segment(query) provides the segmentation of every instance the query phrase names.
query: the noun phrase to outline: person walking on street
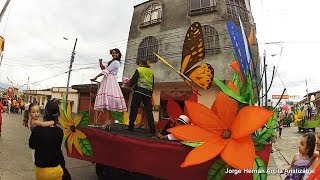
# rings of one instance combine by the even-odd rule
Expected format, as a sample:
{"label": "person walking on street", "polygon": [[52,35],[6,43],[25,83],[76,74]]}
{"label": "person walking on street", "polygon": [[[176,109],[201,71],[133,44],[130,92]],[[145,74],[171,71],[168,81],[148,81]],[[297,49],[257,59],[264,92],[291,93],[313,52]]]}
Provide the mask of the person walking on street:
{"label": "person walking on street", "polygon": [[12,102],[11,103],[11,99],[8,99],[8,113],[10,114]]}
{"label": "person walking on street", "polygon": [[128,129],[129,131],[133,131],[134,127],[134,123],[136,119],[138,109],[141,103],[142,102],[143,102],[146,112],[148,120],[148,124],[150,131],[150,133],[155,134],[156,132],[154,123],[154,119],[152,111],[152,97],[154,86],[154,74],[152,70],[150,69],[150,65],[148,61],[146,60],[140,60],[139,66],[130,80],[129,85],[129,86],[133,88],[133,96],[131,104],[129,119],[129,124]]}
{"label": "person walking on street", "polygon": [[1,138],[2,126],[2,113],[5,112],[5,109],[1,102],[0,103],[0,136]]}

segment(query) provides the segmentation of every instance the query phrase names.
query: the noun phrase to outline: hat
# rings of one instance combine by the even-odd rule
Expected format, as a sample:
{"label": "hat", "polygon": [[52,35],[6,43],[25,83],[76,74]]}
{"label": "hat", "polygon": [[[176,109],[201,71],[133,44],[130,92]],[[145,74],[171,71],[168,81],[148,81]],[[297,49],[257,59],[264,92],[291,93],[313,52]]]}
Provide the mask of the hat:
{"label": "hat", "polygon": [[180,115],[178,119],[176,119],[184,124],[189,124],[190,123],[190,119],[185,115]]}
{"label": "hat", "polygon": [[45,115],[43,119],[46,120],[57,120],[59,115],[59,107],[58,103],[53,101],[49,101],[46,105],[45,110]]}

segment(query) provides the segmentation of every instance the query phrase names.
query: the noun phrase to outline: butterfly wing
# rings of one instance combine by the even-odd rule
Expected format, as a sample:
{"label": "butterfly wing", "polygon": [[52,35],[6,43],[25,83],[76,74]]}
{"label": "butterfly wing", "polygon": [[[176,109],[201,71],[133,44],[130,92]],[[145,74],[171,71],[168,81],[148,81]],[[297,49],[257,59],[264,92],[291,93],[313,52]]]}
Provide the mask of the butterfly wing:
{"label": "butterfly wing", "polygon": [[181,67],[180,72],[183,73],[187,72],[192,67],[199,62],[204,59],[205,55],[204,41],[203,36],[201,25],[199,22],[194,22],[189,28],[186,34],[183,46],[182,57]]}
{"label": "butterfly wing", "polygon": [[209,89],[212,85],[212,83],[214,75],[214,70],[211,66],[210,64],[206,63],[202,64],[201,64],[193,68],[186,73],[186,76],[190,78],[193,82],[201,88],[204,89]]}

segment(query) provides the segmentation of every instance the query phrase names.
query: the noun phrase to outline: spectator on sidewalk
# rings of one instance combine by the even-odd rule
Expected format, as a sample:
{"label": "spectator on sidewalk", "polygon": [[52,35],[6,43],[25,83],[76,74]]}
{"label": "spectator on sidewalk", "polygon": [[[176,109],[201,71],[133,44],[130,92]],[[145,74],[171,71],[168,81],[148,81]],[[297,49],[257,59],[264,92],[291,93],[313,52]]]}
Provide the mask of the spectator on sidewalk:
{"label": "spectator on sidewalk", "polygon": [[304,175],[303,170],[307,169],[308,165],[309,166],[313,159],[314,159],[318,156],[314,153],[316,141],[315,135],[312,133],[307,133],[302,136],[300,140],[299,147],[299,153],[295,154],[288,170],[287,176],[284,180],[298,180],[302,179],[303,175]]}
{"label": "spectator on sidewalk", "polygon": [[[319,153],[317,153],[317,157],[316,157],[308,168],[306,172],[303,177],[303,180],[316,180],[320,179],[320,160]],[[315,147],[318,152],[320,151],[320,134],[319,132],[316,136],[316,143]]]}
{"label": "spectator on sidewalk", "polygon": [[[57,127],[55,121],[55,124],[48,127],[42,127],[38,126],[33,129],[31,135],[29,139],[29,147],[35,150],[35,167],[36,177],[38,180],[45,179],[62,179],[63,175],[63,170],[61,166],[62,159],[63,157],[61,149],[61,145],[63,140],[63,132],[61,128]],[[40,115],[40,109],[38,105],[30,105],[31,110],[30,111],[31,118],[37,121]]]}
{"label": "spectator on sidewalk", "polygon": [[279,138],[281,138],[282,132],[284,125],[284,119],[280,119],[278,122],[278,128],[279,134]]}

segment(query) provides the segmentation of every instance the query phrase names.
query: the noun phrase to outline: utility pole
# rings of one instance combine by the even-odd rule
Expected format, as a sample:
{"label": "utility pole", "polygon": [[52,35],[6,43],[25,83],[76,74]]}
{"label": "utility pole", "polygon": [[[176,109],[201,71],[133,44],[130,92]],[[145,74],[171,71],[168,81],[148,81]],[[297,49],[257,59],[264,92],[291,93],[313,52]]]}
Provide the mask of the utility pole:
{"label": "utility pole", "polygon": [[306,87],[307,99],[307,103],[309,103],[309,97],[308,88],[307,79],[305,78]]}
{"label": "utility pole", "polygon": [[3,55],[0,51],[1,55],[0,60],[0,68],[3,60]]}
{"label": "utility pole", "polygon": [[69,86],[70,78],[70,77],[72,69],[72,64],[74,61],[75,50],[77,42],[77,37],[75,41],[75,42],[71,56],[70,64],[69,68],[68,77],[67,85],[66,94],[66,103],[68,99]]}
{"label": "utility pole", "polygon": [[29,90],[29,84],[30,76],[28,76],[27,86],[27,90]]}
{"label": "utility pole", "polygon": [[265,94],[266,92],[265,97],[265,106],[266,108],[268,104],[268,100],[267,96],[268,92],[267,79],[267,71],[266,56],[266,51],[264,51],[264,61],[265,75],[265,88],[264,86],[265,90]]}

